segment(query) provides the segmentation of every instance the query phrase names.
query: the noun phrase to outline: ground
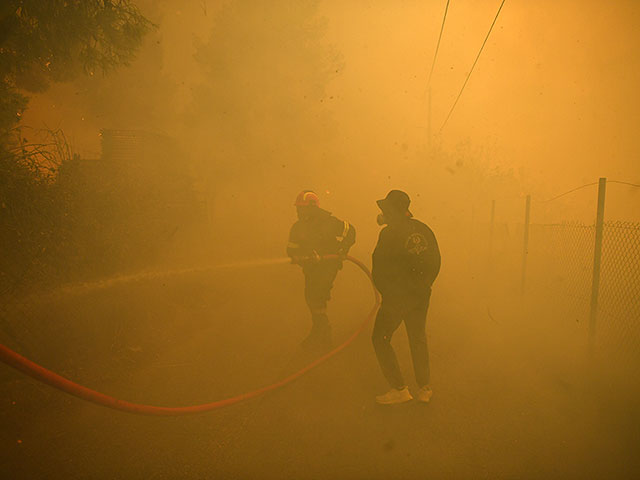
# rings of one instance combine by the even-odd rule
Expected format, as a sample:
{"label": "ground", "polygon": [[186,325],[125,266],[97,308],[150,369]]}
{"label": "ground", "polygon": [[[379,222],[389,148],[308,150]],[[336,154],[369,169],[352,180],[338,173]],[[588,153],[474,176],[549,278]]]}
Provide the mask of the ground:
{"label": "ground", "polygon": [[[640,470],[636,452],[639,436],[635,417],[626,415],[622,401],[610,406],[595,391],[579,355],[581,341],[574,348],[558,349],[550,338],[550,326],[493,295],[490,301],[477,283],[444,277],[434,288],[428,323],[434,394],[430,404],[413,403],[389,407],[376,406],[373,396],[386,390],[370,344],[370,324],[351,346],[292,384],[254,400],[204,414],[176,418],[141,416],[115,411],[68,396],[0,365],[0,382],[2,386],[0,479],[128,479],[283,478],[308,479],[449,478],[638,478]],[[54,295],[22,305],[25,328],[12,324],[13,337],[3,333],[3,341],[49,368],[100,391],[132,401],[160,405],[188,405],[217,400],[270,383],[312,360],[297,348],[310,325],[302,295],[302,278],[296,267],[280,265],[249,269],[186,274],[143,281],[125,282],[94,291]],[[330,309],[337,344],[361,324],[374,299],[366,278],[350,264],[338,276]],[[393,338],[410,387],[414,388],[404,329]],[[10,315],[20,318],[18,306]]]}

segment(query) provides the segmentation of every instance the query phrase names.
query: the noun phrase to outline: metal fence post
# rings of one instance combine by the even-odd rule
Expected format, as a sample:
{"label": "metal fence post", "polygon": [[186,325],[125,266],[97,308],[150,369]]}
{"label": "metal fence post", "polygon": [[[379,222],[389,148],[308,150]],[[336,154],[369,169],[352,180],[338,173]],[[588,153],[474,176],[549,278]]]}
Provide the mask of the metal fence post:
{"label": "metal fence post", "polygon": [[522,269],[521,288],[521,292],[524,296],[525,291],[526,273],[529,239],[530,214],[531,196],[527,194],[525,208],[524,231],[523,251],[522,258]]}
{"label": "metal fence post", "polygon": [[598,185],[598,195],[594,251],[594,257],[590,308],[589,329],[589,340],[588,345],[590,358],[592,358],[594,353],[597,315],[600,280],[603,233],[605,200],[606,188],[606,178],[600,178]]}
{"label": "metal fence post", "polygon": [[488,259],[489,263],[489,268],[491,268],[492,254],[493,242],[494,232],[495,210],[495,200],[492,200],[491,211],[490,223],[489,238]]}
{"label": "metal fence post", "polygon": [[429,153],[431,154],[432,138],[432,124],[431,117],[432,119],[431,111],[432,113],[431,102],[431,88],[429,85],[428,92],[428,121],[427,144]]}

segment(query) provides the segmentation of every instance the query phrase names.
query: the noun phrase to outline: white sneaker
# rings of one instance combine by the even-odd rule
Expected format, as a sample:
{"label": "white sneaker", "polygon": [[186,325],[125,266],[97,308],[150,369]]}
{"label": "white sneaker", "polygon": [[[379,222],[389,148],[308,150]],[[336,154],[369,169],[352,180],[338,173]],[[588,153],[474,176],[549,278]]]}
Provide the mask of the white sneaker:
{"label": "white sneaker", "polygon": [[376,403],[385,405],[396,404],[407,402],[412,400],[413,398],[407,386],[400,390],[393,388],[389,391],[382,395],[376,396]]}
{"label": "white sneaker", "polygon": [[427,385],[428,386],[421,387],[418,391],[416,395],[417,400],[421,402],[427,403],[429,402],[431,398],[433,393],[430,387]]}

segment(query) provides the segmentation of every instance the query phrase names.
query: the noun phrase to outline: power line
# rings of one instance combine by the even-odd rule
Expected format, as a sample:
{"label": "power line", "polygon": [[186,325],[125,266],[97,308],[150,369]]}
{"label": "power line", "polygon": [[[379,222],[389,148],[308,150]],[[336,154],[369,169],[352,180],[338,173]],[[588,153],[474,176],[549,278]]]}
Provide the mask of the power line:
{"label": "power line", "polygon": [[450,1],[451,0],[447,0],[442,21],[437,43],[435,50],[433,59],[427,82],[428,106],[428,123],[427,142],[429,150],[431,149],[432,129],[431,99],[431,82],[432,76],[436,62],[443,33]]}
{"label": "power line", "polygon": [[436,47],[432,64],[428,79],[427,86],[429,87],[431,83],[431,80],[435,65],[442,37],[446,19],[449,6],[450,0],[447,0],[444,12],[443,18],[439,35]]}
{"label": "power line", "polygon": [[[598,185],[599,181],[588,183],[572,189],[548,199],[544,200],[538,200],[534,199],[532,200],[538,203],[547,203],[587,187]],[[640,184],[637,184],[623,181],[613,180],[607,180],[606,184],[620,184],[640,188]],[[496,200],[510,200],[516,197],[509,196],[505,196]],[[522,198],[522,196],[518,196],[517,198]]]}
{"label": "power line", "polygon": [[574,192],[583,188],[591,186],[596,185],[599,183],[597,182],[593,182],[591,183],[585,184],[568,191],[549,199],[545,200],[540,200],[537,202],[541,203],[545,203],[550,202],[557,199]]}
{"label": "power line", "polygon": [[626,185],[640,188],[640,184],[636,184],[628,182],[612,180],[607,180],[607,183],[613,183]]}
{"label": "power line", "polygon": [[473,64],[468,74],[458,95],[445,120],[443,124],[440,129],[440,133],[447,123],[461,96],[482,52],[489,37],[496,22],[504,4],[506,0],[503,0],[499,8],[488,32],[477,55]]}
{"label": "power line", "polygon": [[[546,203],[550,202],[587,187],[598,185],[599,182],[594,182],[588,183],[572,189],[548,199],[544,200],[532,200],[538,203]],[[607,180],[607,184],[620,184],[640,188],[640,184],[637,184],[623,181],[613,180]],[[514,197],[504,197],[498,200],[508,200]]]}
{"label": "power line", "polygon": [[[598,184],[598,182],[592,182],[578,187],[551,198],[547,200],[541,200],[537,202],[541,203],[545,203],[550,202],[581,189],[586,187],[593,186]],[[628,182],[615,180],[607,180],[607,184],[613,183],[614,184],[619,184],[631,186],[640,188],[640,184],[636,184]]]}

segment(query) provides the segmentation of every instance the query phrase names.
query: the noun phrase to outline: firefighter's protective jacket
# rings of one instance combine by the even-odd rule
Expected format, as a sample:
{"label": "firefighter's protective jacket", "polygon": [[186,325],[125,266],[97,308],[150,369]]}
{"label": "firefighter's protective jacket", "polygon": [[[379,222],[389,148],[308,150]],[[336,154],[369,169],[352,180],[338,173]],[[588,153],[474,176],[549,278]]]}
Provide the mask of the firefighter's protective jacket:
{"label": "firefighter's protective jacket", "polygon": [[401,299],[427,295],[440,270],[441,260],[439,249],[434,233],[427,225],[415,219],[407,217],[398,223],[386,226],[380,233],[377,245],[374,251],[372,261],[372,275],[376,287],[384,297],[389,297]]}
{"label": "firefighter's protective jacket", "polygon": [[314,215],[297,221],[291,228],[287,250],[288,257],[297,258],[308,257],[315,252],[319,255],[338,254],[346,254],[355,242],[355,228],[347,222],[332,216],[330,212],[318,208]]}

